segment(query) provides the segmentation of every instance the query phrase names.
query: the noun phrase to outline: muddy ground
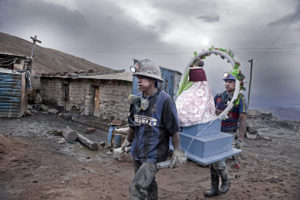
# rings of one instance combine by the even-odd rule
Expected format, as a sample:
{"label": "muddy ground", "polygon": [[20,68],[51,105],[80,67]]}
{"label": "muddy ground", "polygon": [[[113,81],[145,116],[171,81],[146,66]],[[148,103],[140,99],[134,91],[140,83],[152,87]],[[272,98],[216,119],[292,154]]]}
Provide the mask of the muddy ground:
{"label": "muddy ground", "polygon": [[[89,150],[78,142],[60,144],[61,137],[46,133],[54,128],[64,128],[68,125],[73,129],[83,133],[87,126],[82,125],[71,122],[52,114],[40,114],[17,119],[0,119],[0,200],[13,199],[27,200],[42,199],[75,199],[83,199],[90,200],[103,199],[110,200],[129,199],[128,187],[133,176],[133,169],[130,162],[118,162],[107,154],[108,149],[102,148],[95,152]],[[246,138],[243,152],[239,157],[240,169],[233,168],[233,162],[228,161],[231,188],[227,194],[210,199],[300,199],[300,131],[294,131],[261,123],[261,128],[265,131],[266,139],[251,140]],[[157,179],[159,190],[159,199],[181,200],[186,199],[205,199],[202,194],[210,185],[209,168],[202,167],[193,162],[189,162],[177,169],[163,169],[158,172]],[[106,140],[106,132],[97,129],[96,133],[87,136],[99,142]]]}

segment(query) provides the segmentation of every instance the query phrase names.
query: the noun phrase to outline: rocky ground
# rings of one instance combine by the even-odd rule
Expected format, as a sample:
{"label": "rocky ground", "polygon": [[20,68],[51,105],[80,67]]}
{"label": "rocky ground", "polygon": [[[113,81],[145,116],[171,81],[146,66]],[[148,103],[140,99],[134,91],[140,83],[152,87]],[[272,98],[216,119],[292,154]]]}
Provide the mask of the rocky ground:
{"label": "rocky ground", "polygon": [[[0,119],[0,199],[20,199],[24,200],[41,199],[85,199],[89,200],[104,199],[110,200],[129,199],[128,187],[133,176],[133,169],[130,162],[119,162],[113,159],[111,155],[107,154],[108,149],[101,148],[97,151],[91,151],[78,142],[63,142],[62,137],[49,134],[52,129],[62,129],[68,126],[73,129],[100,143],[106,140],[107,132],[97,129],[94,133],[84,134],[87,126],[76,123],[53,114],[40,113],[18,119]],[[249,131],[248,136],[253,139],[246,139],[243,152],[239,157],[240,169],[233,168],[233,161],[227,160],[231,182],[230,190],[227,194],[211,199],[300,199],[300,134],[297,123],[281,122],[268,115],[260,113],[254,113],[248,120]],[[193,162],[189,162],[177,169],[161,169],[156,176],[159,187],[159,199],[204,199],[203,193],[210,185],[209,169]]]}

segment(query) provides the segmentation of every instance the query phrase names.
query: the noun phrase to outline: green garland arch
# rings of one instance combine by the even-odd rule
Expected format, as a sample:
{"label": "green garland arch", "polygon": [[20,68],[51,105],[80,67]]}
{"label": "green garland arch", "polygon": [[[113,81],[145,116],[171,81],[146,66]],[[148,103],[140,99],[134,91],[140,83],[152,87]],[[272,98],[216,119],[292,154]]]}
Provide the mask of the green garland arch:
{"label": "green garland arch", "polygon": [[235,92],[231,101],[228,105],[227,108],[217,117],[220,119],[226,118],[228,113],[234,105],[238,105],[239,103],[239,98],[243,96],[242,91],[247,89],[244,86],[244,84],[245,76],[239,68],[241,67],[240,63],[234,56],[234,54],[232,50],[228,50],[221,48],[216,48],[212,45],[208,50],[204,50],[200,53],[194,52],[194,56],[192,59],[188,64],[185,70],[183,80],[182,78],[180,84],[179,89],[177,95],[178,96],[180,95],[182,91],[186,90],[192,86],[193,82],[192,82],[188,80],[189,73],[189,69],[195,67],[198,61],[201,60],[205,60],[205,59],[213,54],[218,56],[219,55],[222,59],[226,59],[228,63],[232,64],[232,69],[230,73],[236,78]]}

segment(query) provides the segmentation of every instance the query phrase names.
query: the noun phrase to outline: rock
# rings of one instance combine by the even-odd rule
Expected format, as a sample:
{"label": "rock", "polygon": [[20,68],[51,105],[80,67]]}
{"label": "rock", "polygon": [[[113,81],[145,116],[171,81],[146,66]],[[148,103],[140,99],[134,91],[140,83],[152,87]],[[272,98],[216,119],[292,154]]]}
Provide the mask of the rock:
{"label": "rock", "polygon": [[261,111],[261,115],[260,113],[261,118],[267,119],[271,119],[272,117],[272,113],[270,112],[265,111]]}
{"label": "rock", "polygon": [[277,183],[282,182],[284,181],[277,176],[273,176],[275,177],[272,177],[266,180],[271,183]]}
{"label": "rock", "polygon": [[33,108],[33,106],[29,104],[27,106],[27,110],[32,110]]}
{"label": "rock", "polygon": [[257,134],[257,138],[263,139],[267,141],[271,141],[272,139],[270,137],[266,136],[267,135],[263,132],[260,132],[260,130]]}
{"label": "rock", "polygon": [[41,108],[43,111],[47,111],[48,109],[49,108],[45,105],[43,104],[42,103]]}
{"label": "rock", "polygon": [[94,128],[87,128],[85,132],[89,134],[93,133],[97,130]]}
{"label": "rock", "polygon": [[25,110],[24,113],[26,116],[31,116],[33,114],[29,111],[31,110]]}
{"label": "rock", "polygon": [[34,109],[41,110],[42,108],[41,109],[41,104],[34,104],[33,107]]}
{"label": "rock", "polygon": [[100,146],[105,147],[105,143],[106,142],[102,141],[100,142]]}
{"label": "rock", "polygon": [[248,110],[247,115],[247,117],[255,119],[259,118],[260,119],[267,120],[271,120],[273,117],[272,113],[270,112],[259,110]]}
{"label": "rock", "polygon": [[58,112],[58,110],[53,108],[49,109],[48,108],[48,113],[55,114],[59,113]]}
{"label": "rock", "polygon": [[36,110],[31,110],[32,115],[33,114],[37,114],[39,112]]}
{"label": "rock", "polygon": [[58,143],[61,144],[66,143],[66,142],[65,138],[62,138],[58,140]]}
{"label": "rock", "polygon": [[74,114],[71,119],[72,121],[76,121],[78,119],[78,115],[76,114]]}
{"label": "rock", "polygon": [[54,129],[49,131],[46,133],[57,136],[61,136],[62,134],[62,130],[56,129]]}
{"label": "rock", "polygon": [[63,118],[68,119],[72,119],[72,114],[66,113],[64,113],[63,116]]}
{"label": "rock", "polygon": [[296,123],[298,122],[293,121],[278,120],[276,121],[276,125],[277,125],[281,127],[286,129],[290,129],[298,131],[300,126],[300,124]]}
{"label": "rock", "polygon": [[267,127],[265,128],[260,128],[256,130],[260,132],[266,132],[264,133],[268,132],[271,132],[271,128]]}
{"label": "rock", "polygon": [[269,137],[263,137],[264,140],[268,141],[272,141],[273,140]]}
{"label": "rock", "polygon": [[257,134],[258,132],[257,128],[253,127],[247,127],[247,132],[249,132],[251,134]]}
{"label": "rock", "polygon": [[42,102],[42,98],[40,94],[41,93],[37,93],[34,98],[34,103],[37,104],[41,103]]}
{"label": "rock", "polygon": [[259,116],[260,115],[260,111],[258,110],[248,110],[247,112],[247,116]]}
{"label": "rock", "polygon": [[257,134],[253,134],[248,132],[246,132],[246,137],[250,139],[254,139],[253,140],[257,139]]}

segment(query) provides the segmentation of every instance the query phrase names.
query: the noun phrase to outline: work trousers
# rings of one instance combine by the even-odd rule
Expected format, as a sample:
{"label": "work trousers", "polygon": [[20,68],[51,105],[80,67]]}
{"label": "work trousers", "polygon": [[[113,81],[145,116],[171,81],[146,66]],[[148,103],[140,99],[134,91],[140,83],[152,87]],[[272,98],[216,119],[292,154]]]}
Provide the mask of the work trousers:
{"label": "work trousers", "polygon": [[223,170],[227,170],[225,160],[224,158],[223,160],[221,160],[211,164],[211,166],[214,170],[219,171]]}
{"label": "work trousers", "polygon": [[158,198],[158,189],[157,184],[155,178],[155,176],[158,171],[154,163],[150,163],[146,162],[142,163],[133,159],[133,162],[135,174],[134,178],[130,185],[129,189],[130,195],[132,200],[157,200]]}

